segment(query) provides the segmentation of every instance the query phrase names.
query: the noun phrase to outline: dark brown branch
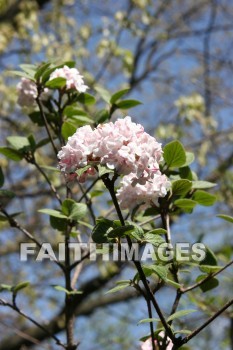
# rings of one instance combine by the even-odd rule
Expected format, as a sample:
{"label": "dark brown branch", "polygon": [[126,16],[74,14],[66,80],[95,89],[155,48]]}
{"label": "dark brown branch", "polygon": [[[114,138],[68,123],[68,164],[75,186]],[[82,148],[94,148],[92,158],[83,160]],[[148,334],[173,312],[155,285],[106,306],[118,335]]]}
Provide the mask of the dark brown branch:
{"label": "dark brown branch", "polygon": [[[145,289],[148,298],[152,303],[158,315],[165,330],[173,342],[174,343],[176,342],[176,338],[175,338],[171,329],[166,321],[166,320],[156,300],[152,291],[149,286],[145,275],[140,262],[133,259],[133,262],[138,272],[140,278]],[[111,181],[108,176],[103,176],[102,179],[111,196],[114,205],[118,216],[122,226],[125,226],[125,224],[123,216],[118,202],[116,196],[114,186],[115,180],[116,182],[117,175],[114,176]],[[132,247],[132,243],[130,239],[127,235],[126,239],[128,244],[130,248]]]}
{"label": "dark brown branch", "polygon": [[[0,212],[2,212],[6,217],[11,227],[16,228],[20,231],[28,238],[37,245],[40,249],[42,248],[42,244],[28,231],[22,226],[10,215],[8,213],[1,205],[1,202],[0,204]],[[53,257],[48,254],[50,256],[51,260],[55,262],[61,269],[63,269],[63,265],[58,261],[56,259],[55,261]]]}
{"label": "dark brown branch", "polygon": [[189,335],[183,339],[180,345],[187,343],[189,341],[198,334],[206,327],[211,323],[219,316],[228,308],[232,305],[233,305],[233,299],[232,299],[228,302],[212,316],[202,325],[196,329]]}
{"label": "dark brown branch", "polygon": [[[83,294],[75,296],[74,300],[75,310],[75,316],[87,316],[92,314],[97,308],[128,300],[140,296],[133,288],[129,288],[122,292],[111,294],[103,295],[99,295],[95,298],[88,298],[90,295],[103,288],[109,281],[111,277],[117,274],[116,272],[110,276],[104,278],[98,277],[88,282],[83,286],[79,287],[83,292]],[[17,350],[24,345],[30,347],[35,344],[30,339],[26,339],[16,335],[14,337],[10,336],[0,342],[0,350]],[[64,313],[64,308],[54,318],[47,322],[45,326],[51,333],[56,334],[64,330],[65,326]],[[46,340],[48,336],[41,330],[36,327],[27,328],[27,335],[31,337],[40,341]]]}
{"label": "dark brown branch", "polygon": [[191,286],[186,288],[182,288],[181,291],[182,294],[190,291],[199,287],[209,280],[213,278],[222,272],[227,268],[231,266],[233,264],[233,260],[231,260],[231,261],[219,270],[214,273],[209,274],[208,276],[199,282]]}
{"label": "dark brown branch", "polygon": [[49,331],[47,327],[44,326],[22,311],[16,306],[15,302],[12,304],[9,303],[2,299],[0,299],[0,305],[3,306],[8,307],[15,311],[16,312],[25,319],[31,322],[32,323],[41,330],[48,336],[56,341],[56,344],[65,348],[65,347],[57,337]]}

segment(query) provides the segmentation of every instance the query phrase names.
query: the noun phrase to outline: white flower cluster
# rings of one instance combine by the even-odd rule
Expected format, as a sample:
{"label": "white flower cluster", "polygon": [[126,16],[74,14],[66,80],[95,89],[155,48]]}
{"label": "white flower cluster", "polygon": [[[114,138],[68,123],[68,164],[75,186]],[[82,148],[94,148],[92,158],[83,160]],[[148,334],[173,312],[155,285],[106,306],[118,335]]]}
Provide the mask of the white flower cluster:
{"label": "white flower cluster", "polygon": [[109,169],[113,169],[120,175],[125,175],[122,180],[122,185],[117,192],[117,196],[122,209],[128,208],[132,209],[137,205],[142,203],[148,205],[152,202],[157,202],[158,197],[165,196],[170,185],[166,176],[161,174],[159,167],[159,163],[162,159],[162,151],[161,144],[157,142],[155,138],[146,133],[140,124],[133,123],[130,117],[126,117],[123,119],[119,119],[114,123],[99,124],[93,131],[90,126],[86,126],[79,128],[73,136],[69,137],[67,144],[61,150],[58,154],[60,168],[67,176],[68,180],[72,180],[76,175],[74,175],[75,171],[88,165],[91,167],[78,178],[79,182],[84,182],[88,174],[95,175],[95,170],[94,165],[106,165]]}
{"label": "white flower cluster", "polygon": [[61,77],[66,79],[66,88],[67,90],[74,89],[81,93],[86,91],[88,88],[89,87],[85,85],[83,79],[83,77],[76,68],[69,68],[69,67],[65,65],[64,67],[55,69],[50,76],[50,80]]}
{"label": "white flower cluster", "polygon": [[32,81],[26,78],[22,78],[20,82],[17,86],[18,94],[19,92],[18,99],[18,104],[21,106],[29,106],[27,107],[33,106],[33,105],[38,94],[36,84]]}
{"label": "white flower cluster", "polygon": [[[56,78],[61,77],[66,79],[66,89],[68,90],[72,89],[76,90],[81,93],[86,91],[89,88],[84,84],[83,77],[76,68],[69,68],[66,64],[63,68],[59,68],[54,70],[51,74],[49,80],[55,79]],[[26,78],[21,78],[21,82],[17,85],[18,95],[18,104],[21,106],[29,107],[33,106],[38,95],[36,82]],[[42,94],[41,93],[41,98],[44,99],[48,96],[49,89],[45,88]]]}

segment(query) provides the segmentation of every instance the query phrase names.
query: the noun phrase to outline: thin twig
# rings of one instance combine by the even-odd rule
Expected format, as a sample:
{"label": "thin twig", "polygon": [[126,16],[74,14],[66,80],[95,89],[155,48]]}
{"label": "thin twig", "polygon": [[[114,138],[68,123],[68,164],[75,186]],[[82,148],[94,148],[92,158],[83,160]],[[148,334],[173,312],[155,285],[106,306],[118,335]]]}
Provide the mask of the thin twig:
{"label": "thin twig", "polygon": [[[149,318],[151,319],[153,318],[151,305],[150,296],[148,296],[145,292],[139,285],[140,284],[134,284],[135,289],[139,291],[141,295],[145,298],[147,304],[148,314]],[[153,325],[153,321],[152,321],[148,324],[150,324],[150,330],[152,345],[152,350],[156,350],[155,343],[154,330]]]}
{"label": "thin twig", "polygon": [[[6,217],[11,227],[17,228],[19,230],[23,233],[41,249],[43,249],[42,244],[28,231],[23,227],[10,215],[8,213],[2,206],[0,203],[0,210]],[[54,257],[49,254],[48,254],[51,260],[55,262],[62,270],[64,269],[63,265],[58,261],[54,259]]]}
{"label": "thin twig", "polygon": [[87,197],[86,196],[89,192],[94,186],[98,181],[100,179],[98,178],[96,179],[95,179],[89,187],[84,191],[82,195],[79,199],[78,202],[81,202],[83,198]]}
{"label": "thin twig", "polygon": [[38,170],[45,179],[48,184],[49,185],[51,190],[59,202],[61,205],[62,203],[60,196],[54,186],[51,182],[47,175],[46,174],[36,161],[33,162],[33,163]]}
{"label": "thin twig", "polygon": [[[86,204],[88,208],[94,224],[95,224],[96,220],[96,219],[92,206],[92,202],[90,198],[88,198],[86,191],[85,192],[81,184],[79,182],[78,184],[80,189],[83,195],[83,198],[85,198]],[[79,201],[80,203],[80,200]]]}
{"label": "thin twig", "polygon": [[54,143],[53,138],[49,129],[49,127],[46,116],[45,115],[44,111],[41,104],[40,97],[40,93],[43,91],[39,91],[39,88],[38,91],[38,95],[36,99],[37,104],[39,108],[42,118],[44,122],[47,133],[51,143],[54,151],[56,155],[56,157],[58,152]]}
{"label": "thin twig", "polygon": [[47,328],[43,326],[35,320],[26,314],[18,308],[16,304],[14,305],[9,303],[2,299],[0,299],[0,305],[8,307],[12,309],[18,313],[18,314],[22,316],[26,319],[28,320],[42,330],[52,338],[55,340],[57,344],[61,346],[65,349],[66,349],[65,345],[61,343],[61,342],[53,333],[49,332]]}
{"label": "thin twig", "polygon": [[181,293],[183,294],[188,292],[198,287],[199,287],[209,280],[216,276],[227,268],[233,264],[233,260],[230,261],[230,262],[223,267],[217,271],[208,275],[208,276],[197,283],[196,283],[193,285],[184,289],[185,288],[181,288]]}
{"label": "thin twig", "polygon": [[203,324],[199,327],[196,329],[190,334],[184,338],[182,340],[180,344],[181,345],[187,343],[189,341],[199,333],[207,326],[212,322],[222,313],[229,307],[233,304],[233,299],[232,299],[228,302],[212,316]]}

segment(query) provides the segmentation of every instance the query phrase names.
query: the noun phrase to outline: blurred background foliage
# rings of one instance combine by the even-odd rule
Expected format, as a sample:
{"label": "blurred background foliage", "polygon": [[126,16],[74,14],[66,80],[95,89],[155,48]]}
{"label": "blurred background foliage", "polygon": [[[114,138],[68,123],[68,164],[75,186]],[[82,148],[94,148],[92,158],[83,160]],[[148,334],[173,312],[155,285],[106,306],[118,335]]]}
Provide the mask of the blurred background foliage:
{"label": "blurred background foliage", "polygon": [[[38,141],[44,136],[42,129],[29,122],[27,115],[16,105],[17,98],[16,85],[18,80],[10,75],[8,71],[17,68],[20,63],[39,63],[50,59],[75,60],[91,92],[99,98],[98,106],[105,107],[105,102],[94,88],[98,86],[114,92],[123,88],[130,88],[129,96],[140,100],[143,104],[129,112],[134,121],[142,123],[147,131],[164,144],[173,139],[180,139],[187,149],[195,153],[196,158],[194,169],[200,178],[215,182],[219,185],[212,191],[218,196],[218,203],[212,208],[195,210],[192,216],[185,215],[173,222],[172,229],[177,241],[204,241],[216,252],[220,264],[226,263],[232,256],[233,242],[229,224],[215,217],[217,213],[231,214],[233,207],[233,191],[232,154],[233,128],[232,118],[233,74],[233,4],[226,0],[104,0],[100,1],[80,0],[0,0],[0,107],[1,145],[5,144],[6,136],[33,133]],[[112,296],[111,300],[103,299],[103,290],[112,285],[116,267],[111,264],[107,267],[99,262],[98,266],[88,265],[84,267],[78,283],[87,287],[89,293],[79,306],[77,322],[77,335],[86,350],[98,349],[131,350],[139,348],[138,337],[147,333],[147,326],[139,325],[135,333],[135,323],[143,317],[145,310],[140,300],[125,301],[133,295]],[[23,236],[0,222],[2,233],[0,237],[1,273],[1,283],[14,284],[21,280],[29,279],[36,288],[28,288],[20,303],[41,320],[50,323],[59,314],[63,299],[59,292],[55,293],[46,283],[60,284],[60,272],[55,270],[47,263],[41,265],[32,261],[28,264],[18,263],[19,242],[24,241]],[[37,212],[38,208],[44,207],[52,201],[47,187],[35,170],[23,161],[19,163],[9,162],[1,155],[0,164],[4,171],[8,185],[16,194],[15,200],[5,200],[5,204],[13,211],[24,211],[22,221],[29,230],[45,241],[50,234],[54,244],[61,239],[57,233],[49,232],[46,223]],[[56,349],[52,342],[32,332],[27,339],[29,325],[16,315],[0,309],[1,349]],[[189,349],[203,349],[208,348],[233,349],[233,318],[230,310],[188,344]],[[196,304],[204,312],[192,317],[191,329],[223,303],[232,289],[232,279],[229,273],[224,271],[219,289],[201,295],[191,295],[191,302]],[[37,154],[40,164],[56,166],[56,160],[50,154],[50,149],[46,147],[46,152],[42,151]],[[157,296],[165,309],[172,290],[164,288]],[[49,176],[54,185],[61,185],[58,173],[50,172]],[[133,275],[131,266],[116,273]],[[113,119],[128,114],[127,111],[113,113]],[[62,320],[53,328],[62,331]],[[89,114],[94,115],[95,110],[90,107]],[[190,303],[188,299],[183,302],[184,307]],[[99,214],[107,212],[98,207]],[[98,204],[98,198],[92,198]]]}

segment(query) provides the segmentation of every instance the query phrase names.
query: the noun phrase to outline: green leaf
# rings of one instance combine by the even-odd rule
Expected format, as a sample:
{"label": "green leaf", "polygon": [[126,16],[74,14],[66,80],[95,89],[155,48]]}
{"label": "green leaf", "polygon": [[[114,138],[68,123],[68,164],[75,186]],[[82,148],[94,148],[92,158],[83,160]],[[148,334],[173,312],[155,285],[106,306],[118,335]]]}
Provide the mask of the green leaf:
{"label": "green leaf", "polygon": [[44,126],[44,121],[42,117],[40,112],[39,111],[35,111],[29,114],[28,115],[30,119],[33,123],[38,125],[39,126]]}
{"label": "green leaf", "polygon": [[185,209],[193,209],[196,205],[198,203],[193,200],[189,199],[178,199],[174,201],[174,205],[175,205],[180,208]]}
{"label": "green leaf", "polygon": [[34,81],[35,79],[30,75],[25,72],[19,71],[8,71],[8,74],[17,76],[29,79],[30,80]]}
{"label": "green leaf", "polygon": [[[205,282],[199,286],[202,291],[205,292],[206,292],[215,288],[218,287],[219,283],[218,279],[216,278],[213,278],[209,279]],[[197,283],[201,281],[207,277],[206,275],[199,275],[196,280]]]}
{"label": "green leaf", "polygon": [[125,89],[121,90],[113,94],[110,100],[111,105],[112,104],[116,104],[114,103],[117,102],[119,99],[130,91],[130,89]]}
{"label": "green leaf", "polygon": [[[154,334],[155,338],[158,338],[158,334],[162,331],[164,331],[164,328],[162,327],[158,328],[157,328],[155,332],[154,330]],[[152,336],[148,335],[143,337],[142,338],[141,336],[140,341],[144,342],[149,338]]]}
{"label": "green leaf", "polygon": [[180,179],[182,180],[178,180],[172,181],[172,194],[175,195],[181,196],[185,195],[191,190],[192,186],[192,182],[188,180],[184,179]]}
{"label": "green leaf", "polygon": [[148,232],[144,235],[143,241],[146,242],[151,243],[153,245],[157,246],[161,244],[162,243],[164,243],[164,239],[159,235],[154,234],[154,233],[152,234]]}
{"label": "green leaf", "polygon": [[79,102],[86,105],[92,105],[96,103],[96,101],[94,97],[94,96],[91,95],[87,93],[82,93],[78,96],[77,101]]}
{"label": "green leaf", "polygon": [[83,116],[79,115],[81,116],[76,115],[76,116],[69,117],[68,121],[69,120],[76,128],[86,125],[89,125],[94,123],[94,119],[93,121],[90,117],[86,116]]}
{"label": "green leaf", "polygon": [[15,136],[8,136],[7,139],[8,143],[17,150],[17,151],[26,149],[30,149],[31,147],[30,143],[27,137]]}
{"label": "green leaf", "polygon": [[112,230],[108,233],[108,237],[111,238],[122,237],[126,235],[127,233],[132,232],[133,229],[134,231],[134,226],[132,225],[128,225],[124,226],[118,227]]}
{"label": "green leaf", "polygon": [[66,217],[66,219],[58,217],[50,216],[50,224],[53,229],[63,232],[65,232],[67,228],[68,222]]}
{"label": "green leaf", "polygon": [[109,242],[108,239],[108,231],[114,227],[114,223],[110,220],[103,218],[99,218],[101,219],[97,219],[97,222],[93,230],[92,234],[92,238],[95,243],[105,243]]}
{"label": "green leaf", "polygon": [[194,312],[197,312],[197,310],[191,309],[186,309],[188,310],[183,310],[176,312],[170,316],[168,317],[166,321],[169,322],[174,320],[175,319],[180,318]]}
{"label": "green leaf", "polygon": [[94,226],[88,223],[81,220],[79,220],[79,225],[81,225],[89,228],[89,229],[93,230]]}
{"label": "green leaf", "polygon": [[29,64],[20,64],[19,67],[30,76],[34,79],[34,78],[36,71],[37,67],[35,65]]}
{"label": "green leaf", "polygon": [[41,168],[46,170],[51,171],[58,173],[60,173],[60,170],[56,167],[50,166],[40,165]]}
{"label": "green leaf", "polygon": [[0,284],[0,292],[5,291],[12,291],[12,288],[14,288],[10,285],[4,284]]}
{"label": "green leaf", "polygon": [[233,217],[228,215],[223,214],[219,214],[219,215],[216,216],[220,218],[221,218],[226,221],[233,223]]}
{"label": "green leaf", "polygon": [[1,166],[0,167],[0,186],[1,188],[4,184],[4,176]]}
{"label": "green leaf", "polygon": [[10,198],[14,198],[15,196],[14,192],[7,190],[5,190],[1,189],[0,192],[0,198],[7,198],[5,197]]}
{"label": "green leaf", "polygon": [[147,233],[149,234],[158,235],[166,234],[168,232],[164,229],[162,228],[158,228],[156,229],[151,230]]}
{"label": "green leaf", "polygon": [[34,151],[36,150],[36,142],[34,136],[35,135],[30,134],[27,138],[30,145],[31,150]]}
{"label": "green leaf", "polygon": [[[187,334],[188,335],[192,333],[192,331],[191,330],[183,329],[182,330],[178,330],[173,332],[175,334],[179,334],[179,333],[183,334]],[[179,349],[184,350],[190,350],[190,348],[184,347],[183,346]]]}
{"label": "green leaf", "polygon": [[90,197],[93,198],[100,196],[105,193],[104,192],[103,190],[94,190],[90,192]]}
{"label": "green leaf", "polygon": [[201,271],[207,274],[211,274],[218,271],[222,268],[222,266],[218,266],[204,265],[200,265],[199,267],[200,271]]}
{"label": "green leaf", "polygon": [[141,102],[136,100],[130,99],[128,100],[126,100],[118,102],[116,105],[119,109],[129,109],[141,104],[142,104]]}
{"label": "green leaf", "polygon": [[94,118],[97,124],[102,123],[103,123],[109,119],[109,111],[105,109],[103,109],[95,113]]}
{"label": "green leaf", "polygon": [[209,247],[205,246],[205,259],[200,262],[200,265],[204,265],[217,266],[218,262],[217,263],[217,259],[214,253]]}
{"label": "green leaf", "polygon": [[100,165],[100,163],[97,167],[98,169],[99,177],[101,177],[106,174],[113,173],[114,173],[114,170],[113,169],[109,169],[106,165]]}
{"label": "green leaf", "polygon": [[90,165],[86,165],[86,166],[77,170],[76,171],[77,175],[80,176],[85,172],[92,166]]}
{"label": "green leaf", "polygon": [[61,77],[58,77],[51,80],[48,80],[45,85],[47,87],[51,89],[58,89],[63,88],[66,84],[66,79]]}
{"label": "green leaf", "polygon": [[151,265],[145,266],[144,264],[143,269],[143,270],[145,273],[149,273],[150,272],[151,274],[154,273],[160,278],[165,281],[167,280],[167,276],[168,270],[167,272],[167,267],[163,266],[155,265]]}
{"label": "green leaf", "polygon": [[185,167],[188,166],[193,163],[194,159],[195,161],[195,155],[191,152],[187,152],[187,151],[185,152],[186,158],[185,164],[181,167]]}
{"label": "green leaf", "polygon": [[30,282],[26,281],[27,282],[22,282],[18,284],[12,288],[13,293],[17,293],[21,290],[29,286],[30,284]]}
{"label": "green leaf", "polygon": [[186,166],[182,167],[179,170],[180,176],[182,179],[186,179],[192,181],[193,179],[193,175],[191,170],[190,167]]}
{"label": "green leaf", "polygon": [[216,196],[213,195],[207,192],[201,190],[197,190],[194,194],[192,198],[199,204],[205,206],[210,206],[214,204],[216,200]]}
{"label": "green leaf", "polygon": [[192,184],[192,188],[195,189],[208,189],[216,186],[217,184],[206,181],[193,181]]}
{"label": "green leaf", "polygon": [[35,75],[35,79],[38,80],[49,67],[52,64],[49,62],[47,63],[41,64],[37,69]]}
{"label": "green leaf", "polygon": [[55,286],[54,287],[55,290],[63,292],[67,294],[68,295],[74,295],[81,294],[84,292],[75,290],[70,291],[63,287],[58,285],[57,285]]}
{"label": "green leaf", "polygon": [[67,216],[66,216],[59,211],[47,208],[43,209],[38,210],[38,212],[49,215],[53,217],[61,218],[63,219],[67,219]]}
{"label": "green leaf", "polygon": [[131,280],[120,280],[115,282],[117,283],[115,284],[119,285],[123,285],[127,284],[127,285],[131,284]]}
{"label": "green leaf", "polygon": [[21,153],[14,149],[7,147],[0,147],[0,153],[7,157],[9,159],[15,161],[19,161],[23,159],[23,155]]}
{"label": "green leaf", "polygon": [[55,288],[54,289],[58,291],[65,292],[67,294],[70,292],[65,288],[61,286],[57,285],[53,287]]}
{"label": "green leaf", "polygon": [[80,219],[84,218],[87,214],[87,205],[83,203],[74,203],[72,207],[71,211],[69,215],[69,219],[78,221]]}
{"label": "green leaf", "polygon": [[102,98],[103,100],[109,104],[111,99],[111,96],[109,92],[105,89],[99,86],[96,86],[95,89],[99,94]]}
{"label": "green leaf", "polygon": [[81,109],[79,109],[75,106],[77,105],[70,105],[72,106],[67,106],[64,110],[64,115],[68,118],[75,116],[87,116],[87,113]]}
{"label": "green leaf", "polygon": [[74,124],[66,121],[66,122],[63,123],[61,133],[62,133],[62,137],[67,141],[69,137],[73,135],[76,131],[77,128],[76,128]]}
{"label": "green leaf", "polygon": [[172,286],[173,287],[177,288],[177,289],[181,288],[181,284],[178,283],[173,280],[167,278],[165,281],[167,284]]}
{"label": "green leaf", "polygon": [[63,214],[67,217],[69,217],[70,213],[71,214],[73,206],[77,203],[74,200],[70,199],[65,199],[62,204],[62,205],[61,209]]}
{"label": "green leaf", "polygon": [[146,209],[143,215],[144,216],[152,216],[160,214],[159,210],[156,208],[150,208]]}
{"label": "green leaf", "polygon": [[108,294],[116,292],[124,289],[129,286],[130,286],[130,283],[124,283],[126,284],[121,284],[111,289],[104,294]]}
{"label": "green leaf", "polygon": [[56,68],[61,68],[65,66],[65,65],[69,67],[70,68],[75,68],[76,62],[71,60],[67,61],[66,61],[61,65]]}
{"label": "green leaf", "polygon": [[49,144],[50,143],[50,139],[49,138],[45,138],[43,139],[38,142],[36,147],[37,149],[44,146],[45,145]]}
{"label": "green leaf", "polygon": [[134,222],[128,221],[127,220],[127,224],[132,225],[133,225],[134,229],[129,233],[130,237],[135,239],[138,240],[143,240],[144,232],[143,228]]}
{"label": "green leaf", "polygon": [[165,145],[164,150],[164,159],[169,169],[170,168],[175,168],[184,166],[186,161],[186,155],[185,150],[183,146],[179,141],[175,140]]}
{"label": "green leaf", "polygon": [[151,322],[158,322],[161,320],[158,318],[146,318],[141,320],[136,324],[138,325]]}
{"label": "green leaf", "polygon": [[65,65],[69,67],[70,68],[74,68],[75,66],[75,62],[73,61],[68,61],[66,62],[65,62],[59,65],[56,65],[50,68],[45,70],[42,75],[42,80],[41,78],[42,83],[44,83],[49,79],[51,74],[57,69],[59,68],[63,68]]}

